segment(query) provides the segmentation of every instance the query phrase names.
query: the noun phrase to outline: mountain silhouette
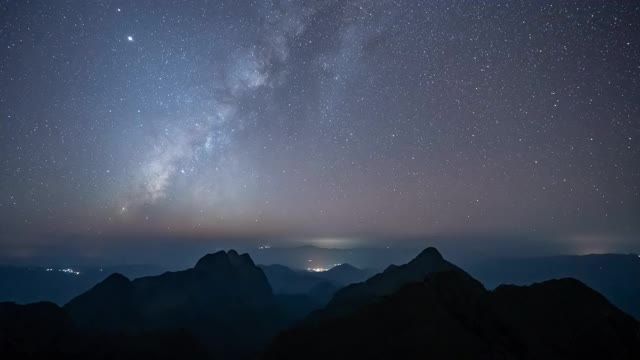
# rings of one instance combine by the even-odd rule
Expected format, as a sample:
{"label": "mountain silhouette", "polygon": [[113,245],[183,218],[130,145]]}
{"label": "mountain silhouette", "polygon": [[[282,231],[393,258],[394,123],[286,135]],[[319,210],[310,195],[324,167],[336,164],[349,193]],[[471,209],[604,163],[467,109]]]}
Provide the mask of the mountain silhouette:
{"label": "mountain silhouette", "polygon": [[390,358],[415,359],[640,359],[640,325],[631,317],[614,307],[601,295],[574,279],[554,280],[526,287],[502,286],[493,291],[487,291],[482,284],[457,268],[429,272],[420,280],[401,283],[418,275],[417,269],[436,269],[445,264],[432,249],[424,258],[420,256],[407,265],[388,269],[375,280],[371,279],[364,284],[355,285],[348,291],[358,295],[341,294],[351,300],[358,300],[360,305],[338,313],[330,308],[343,305],[345,300],[332,301],[325,310],[317,312],[295,327],[280,334],[264,354],[264,359]]}
{"label": "mountain silhouette", "polygon": [[374,273],[372,270],[365,270],[359,269],[349,264],[344,264],[338,265],[326,271],[320,272],[313,272],[301,270],[294,270],[282,265],[275,264],[273,265],[258,265],[264,272],[275,294],[288,294],[305,295],[314,303],[320,307],[327,303],[338,289],[347,285],[365,280]]}
{"label": "mountain silhouette", "polygon": [[90,290],[70,301],[64,308],[75,322],[82,328],[93,330],[130,334],[177,329],[185,329],[197,336],[202,343],[206,344],[212,355],[225,357],[231,354],[239,358],[248,356],[284,326],[285,318],[277,304],[268,281],[261,269],[256,266],[247,254],[239,255],[234,249],[227,252],[222,251],[202,257],[192,269],[136,279],[132,281],[119,274],[113,274]]}
{"label": "mountain silhouette", "polygon": [[[352,284],[338,291],[324,307],[309,301],[309,294],[327,292],[328,281],[323,280],[306,289],[308,294],[274,294],[265,274],[248,255],[222,251],[204,256],[191,269],[132,280],[120,274],[111,275],[61,308],[53,303],[16,304],[0,302],[0,354],[9,359],[89,358],[110,359],[177,359],[253,359],[261,355],[266,359],[386,358],[421,359],[640,359],[640,325],[636,320],[611,304],[600,294],[575,279],[551,280],[527,286],[502,285],[490,291],[463,270],[445,260],[435,248],[427,248],[407,264],[391,267],[363,282]],[[268,267],[290,275],[286,268]],[[345,266],[340,272],[353,273],[353,269]]]}
{"label": "mountain silhouette", "polygon": [[448,271],[456,271],[468,275],[461,269],[444,259],[437,249],[430,247],[424,250],[417,256],[408,263],[401,266],[391,265],[381,273],[375,275],[364,282],[349,285],[338,291],[334,296],[327,306],[324,311],[328,312],[335,311],[341,312],[353,307],[361,306],[366,303],[374,301],[381,297],[391,294],[399,289],[405,284],[423,280],[426,275],[433,272]]}
{"label": "mountain silhouette", "polygon": [[640,257],[636,254],[595,254],[593,255],[571,256],[557,256],[522,258],[493,259],[480,262],[469,267],[469,271],[489,288],[493,288],[501,284],[526,285],[550,279],[569,277],[576,278],[595,290],[601,293],[614,304],[640,320],[640,264]]}
{"label": "mountain silhouette", "polygon": [[307,271],[295,270],[282,265],[275,264],[273,265],[258,265],[264,272],[275,294],[307,294],[317,286],[324,284],[333,289],[332,295],[337,290],[338,286],[320,277],[315,273]]}
{"label": "mountain silhouette", "polygon": [[179,358],[198,359],[208,359],[207,350],[188,332],[177,330],[130,335],[85,331],[77,327],[67,313],[57,305],[49,302],[42,302],[25,305],[3,302],[0,306],[0,353],[4,359],[20,360],[51,359],[108,359],[131,360],[144,358],[157,359],[175,359]]}
{"label": "mountain silhouette", "polygon": [[46,268],[34,266],[12,266],[0,265],[0,301],[24,304],[46,301],[62,305],[66,303],[76,296],[86,291],[99,282],[105,279],[110,273],[119,272],[131,277],[139,277],[159,273],[165,269],[158,266],[148,265],[115,266],[103,267],[72,267],[80,271],[76,273],[65,272],[60,268]]}

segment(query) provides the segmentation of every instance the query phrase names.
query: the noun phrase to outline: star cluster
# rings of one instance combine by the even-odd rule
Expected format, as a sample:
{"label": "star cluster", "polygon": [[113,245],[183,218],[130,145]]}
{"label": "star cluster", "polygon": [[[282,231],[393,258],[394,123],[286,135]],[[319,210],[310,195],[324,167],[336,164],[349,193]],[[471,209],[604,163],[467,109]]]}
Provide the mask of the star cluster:
{"label": "star cluster", "polygon": [[630,1],[412,1],[408,0],[138,1],[24,1],[0,1],[0,246],[13,251],[63,241],[69,233],[83,238],[108,237],[118,233],[228,235],[385,237],[469,233],[516,233],[555,238],[570,247],[593,243],[609,250],[638,248],[640,204],[640,6]]}

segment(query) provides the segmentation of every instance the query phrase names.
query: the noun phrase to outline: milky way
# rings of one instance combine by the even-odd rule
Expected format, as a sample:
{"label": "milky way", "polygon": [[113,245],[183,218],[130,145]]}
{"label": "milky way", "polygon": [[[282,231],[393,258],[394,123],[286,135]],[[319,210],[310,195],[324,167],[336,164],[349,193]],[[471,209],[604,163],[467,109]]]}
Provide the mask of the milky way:
{"label": "milky way", "polygon": [[372,1],[77,1],[0,1],[0,137],[2,173],[0,180],[0,246],[17,254],[74,238],[108,241],[117,234],[223,236],[346,237],[359,239],[452,234],[518,234],[530,239],[552,238],[569,251],[637,250],[640,223],[640,7],[629,1]]}

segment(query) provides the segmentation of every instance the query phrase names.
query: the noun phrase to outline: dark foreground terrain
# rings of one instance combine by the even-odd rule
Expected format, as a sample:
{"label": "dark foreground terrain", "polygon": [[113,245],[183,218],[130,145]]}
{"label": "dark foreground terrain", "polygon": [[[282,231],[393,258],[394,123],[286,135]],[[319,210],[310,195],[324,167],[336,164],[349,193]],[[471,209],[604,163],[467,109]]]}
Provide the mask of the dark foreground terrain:
{"label": "dark foreground terrain", "polygon": [[[500,286],[491,292],[464,271],[446,260],[433,248],[428,248],[407,264],[389,268],[363,282],[348,285],[335,293],[324,307],[309,294],[274,293],[264,271],[284,271],[257,267],[249,256],[231,251],[206,255],[191,269],[132,280],[116,273],[62,307],[49,303],[22,305],[0,302],[0,354],[9,359],[82,358],[111,359],[157,358],[166,359],[329,359],[393,359],[640,359],[640,323],[605,300],[602,295],[574,279],[553,280],[526,286]],[[348,274],[361,274],[351,268],[342,268]],[[285,271],[281,281],[292,275]]]}
{"label": "dark foreground terrain", "polygon": [[640,257],[636,254],[594,254],[579,256],[558,256],[523,258],[494,259],[471,265],[469,271],[488,288],[494,288],[502,284],[526,285],[551,279],[571,277],[579,280],[603,295],[616,306],[640,320],[640,265]]}

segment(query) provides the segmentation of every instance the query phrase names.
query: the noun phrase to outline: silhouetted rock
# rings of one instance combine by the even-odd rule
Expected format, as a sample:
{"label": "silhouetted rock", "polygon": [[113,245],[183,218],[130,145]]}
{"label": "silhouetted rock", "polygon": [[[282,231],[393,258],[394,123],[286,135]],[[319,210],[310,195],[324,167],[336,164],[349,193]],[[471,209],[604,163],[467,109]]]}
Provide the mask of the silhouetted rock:
{"label": "silhouetted rock", "polygon": [[293,324],[305,318],[309,313],[322,307],[324,303],[320,303],[309,295],[305,294],[276,294],[275,297],[277,303],[285,320],[285,324]]}
{"label": "silhouetted rock", "polygon": [[268,282],[263,272],[256,266],[248,255],[240,255],[234,250],[209,254],[200,259],[194,268],[177,272],[168,272],[158,276],[140,278],[132,281],[115,274],[65,305],[65,309],[81,327],[93,330],[137,334],[152,331],[166,331],[184,328],[196,335],[210,350],[214,356],[228,356],[232,354],[237,358],[248,356],[273,336],[287,321],[277,305]]}
{"label": "silhouetted rock", "polygon": [[[392,267],[364,283],[351,286],[338,293],[325,309],[314,313],[299,325],[281,334],[265,353],[265,359],[317,359],[340,358],[386,359],[391,358],[412,359],[640,359],[640,324],[613,306],[602,296],[578,281],[570,279],[546,282],[528,287],[504,286],[490,292],[468,274],[444,260],[435,249],[429,249],[406,265]],[[422,279],[411,280],[422,275]]]}
{"label": "silhouetted rock", "polygon": [[95,327],[101,330],[110,331],[118,331],[122,330],[130,324],[137,324],[141,320],[134,303],[134,290],[131,280],[120,274],[112,274],[88,291],[73,299],[69,304],[65,306],[66,310],[78,325],[82,327]]}
{"label": "silhouetted rock", "polygon": [[445,260],[435,248],[429,247],[408,263],[400,266],[391,265],[381,273],[375,275],[364,282],[350,285],[338,291],[328,305],[327,310],[338,310],[343,311],[351,307],[360,306],[368,302],[375,301],[380,297],[392,294],[404,285],[409,283],[423,280],[426,275],[433,272],[448,271],[457,271],[463,273],[465,272],[456,266]]}
{"label": "silhouetted rock", "polygon": [[640,359],[640,327],[637,321],[609,303],[606,298],[577,280],[568,278],[557,280],[552,280],[527,286],[500,286],[490,294],[494,309],[508,332],[514,335],[527,358],[546,359]]}
{"label": "silhouetted rock", "polygon": [[191,335],[183,331],[144,333],[135,335],[95,332],[89,332],[77,328],[66,312],[55,304],[43,302],[24,305],[18,305],[14,303],[0,303],[0,354],[3,359],[34,359],[137,359],[147,358],[158,359],[175,359],[180,358],[205,359],[208,355],[204,347]]}
{"label": "silhouetted rock", "polygon": [[558,256],[527,258],[494,259],[477,263],[469,268],[471,273],[488,287],[493,288],[501,284],[526,285],[550,279],[569,277],[576,278],[605,296],[609,301],[640,320],[640,264],[640,257],[635,254],[598,254],[596,255],[572,256]]}
{"label": "silhouetted rock", "polygon": [[72,321],[64,311],[53,303],[43,302],[26,305],[20,305],[5,302],[0,304],[0,354],[3,354],[3,358],[9,354],[9,358],[25,358],[29,355],[39,357],[45,354],[55,355],[62,354],[67,345],[67,339],[72,334],[73,328]]}
{"label": "silhouetted rock", "polygon": [[316,285],[307,292],[307,295],[311,298],[317,303],[322,306],[326,305],[331,299],[339,288],[339,287],[330,282],[326,281],[322,281]]}

